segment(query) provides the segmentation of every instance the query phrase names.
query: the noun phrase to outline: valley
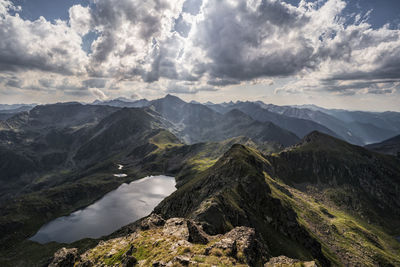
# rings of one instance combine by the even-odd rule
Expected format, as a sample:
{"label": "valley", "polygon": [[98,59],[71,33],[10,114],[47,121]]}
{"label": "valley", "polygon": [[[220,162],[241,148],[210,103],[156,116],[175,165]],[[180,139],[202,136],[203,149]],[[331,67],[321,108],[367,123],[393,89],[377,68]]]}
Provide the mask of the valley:
{"label": "valley", "polygon": [[[281,108],[257,102],[245,102],[214,104],[188,103],[172,95],[156,100],[94,102],[90,104],[62,103],[32,107],[0,120],[0,266],[42,266],[51,263],[55,252],[62,247],[75,248],[74,257],[77,264],[108,265],[121,264],[132,256],[143,266],[150,266],[156,262],[160,264],[184,264],[177,259],[184,257],[192,265],[203,263],[210,267],[220,260],[226,264],[261,266],[270,262],[314,263],[319,266],[400,266],[400,243],[396,239],[400,234],[400,160],[397,155],[396,137],[387,141],[391,149],[381,149],[377,146],[387,147],[384,140],[399,134],[396,122],[400,120],[400,114],[394,113],[371,116],[366,112],[325,111],[286,106]],[[225,234],[238,240],[249,239],[247,245],[221,245]],[[191,224],[208,240],[199,242],[198,235],[192,236]],[[162,235],[164,226],[180,233],[172,236]],[[378,134],[362,135],[368,129],[376,129]],[[167,247],[182,243],[171,252]],[[372,141],[383,144],[363,146]],[[93,224],[103,230],[96,233]],[[132,253],[123,257],[133,245]],[[158,218],[159,223],[151,222],[152,218]],[[146,222],[151,224],[146,227],[139,226]],[[172,178],[160,180],[164,175]],[[163,243],[160,248],[154,241]],[[355,129],[355,124],[364,127]],[[357,119],[351,123],[349,117]]]}

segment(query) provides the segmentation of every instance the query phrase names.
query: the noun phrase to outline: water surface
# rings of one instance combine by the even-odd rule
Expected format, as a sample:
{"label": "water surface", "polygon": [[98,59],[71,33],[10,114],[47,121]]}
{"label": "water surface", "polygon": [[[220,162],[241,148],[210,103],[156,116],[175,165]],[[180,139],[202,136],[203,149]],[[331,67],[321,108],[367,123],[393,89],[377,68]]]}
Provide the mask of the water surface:
{"label": "water surface", "polygon": [[39,231],[30,239],[40,243],[46,243],[52,241],[63,243],[70,243],[87,237],[96,238],[109,234],[123,226],[135,221],[150,214],[154,207],[166,197],[175,191],[175,179],[172,177],[162,176],[150,176],[127,184],[123,184],[115,190],[110,192],[93,204],[81,210],[74,212],[68,216],[60,217],[41,227]]}

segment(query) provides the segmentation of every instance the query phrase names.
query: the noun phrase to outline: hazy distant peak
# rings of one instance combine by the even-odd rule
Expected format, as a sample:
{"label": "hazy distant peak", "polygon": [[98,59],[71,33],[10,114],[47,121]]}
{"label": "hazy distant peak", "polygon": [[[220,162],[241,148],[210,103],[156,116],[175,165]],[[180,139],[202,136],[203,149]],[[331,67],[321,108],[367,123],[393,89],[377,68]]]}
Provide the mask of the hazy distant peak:
{"label": "hazy distant peak", "polygon": [[175,103],[187,103],[178,97],[170,94],[167,94],[165,97],[160,99],[161,100],[163,100]]}

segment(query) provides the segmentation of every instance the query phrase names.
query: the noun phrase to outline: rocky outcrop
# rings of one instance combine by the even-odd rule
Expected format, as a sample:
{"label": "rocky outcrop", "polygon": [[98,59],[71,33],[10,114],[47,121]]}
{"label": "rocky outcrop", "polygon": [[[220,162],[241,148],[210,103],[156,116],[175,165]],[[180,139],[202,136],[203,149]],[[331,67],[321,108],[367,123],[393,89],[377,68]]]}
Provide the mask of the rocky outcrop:
{"label": "rocky outcrop", "polygon": [[192,220],[188,220],[187,223],[188,232],[189,234],[188,241],[192,243],[207,244],[209,241],[208,235],[203,231],[202,227]]}
{"label": "rocky outcrop", "polygon": [[264,267],[279,267],[283,266],[290,267],[300,266],[307,267],[317,267],[316,263],[313,261],[306,262],[302,262],[296,259],[292,259],[285,256],[280,256],[278,257],[274,257],[270,259],[267,263],[265,263]]}
{"label": "rocky outcrop", "polygon": [[76,248],[66,249],[68,248],[61,248],[61,249],[57,251],[54,255],[52,262],[47,266],[52,267],[73,267],[75,263],[79,258],[78,251]]}
{"label": "rocky outcrop", "polygon": [[152,213],[154,214],[152,214],[141,221],[140,222],[140,227],[142,230],[146,230],[152,228],[160,226],[162,226],[165,224],[165,220],[159,215]]}
{"label": "rocky outcrop", "polygon": [[235,258],[252,266],[256,266],[260,264],[265,261],[267,255],[266,253],[266,249],[263,245],[256,237],[256,233],[253,228],[245,227],[237,227],[222,236],[221,240],[217,242],[211,246],[206,248],[207,253],[210,253],[214,248],[221,249],[227,254]]}
{"label": "rocky outcrop", "polygon": [[[222,264],[226,266],[236,265],[257,266],[262,266],[267,259],[266,249],[253,228],[245,227],[237,227],[222,235],[207,235],[199,223],[193,220],[182,218],[171,218],[165,221],[157,215],[153,214],[141,222],[142,228],[138,227],[135,231],[127,235],[101,242],[94,248],[79,256],[75,253],[73,257],[67,262],[71,265],[60,265],[56,263],[51,267],[64,266],[74,266],[83,267],[111,265],[127,267],[136,266],[196,266],[200,263],[206,263],[212,265]],[[58,259],[67,254],[57,252],[55,256]],[[76,252],[76,248],[70,251]]]}

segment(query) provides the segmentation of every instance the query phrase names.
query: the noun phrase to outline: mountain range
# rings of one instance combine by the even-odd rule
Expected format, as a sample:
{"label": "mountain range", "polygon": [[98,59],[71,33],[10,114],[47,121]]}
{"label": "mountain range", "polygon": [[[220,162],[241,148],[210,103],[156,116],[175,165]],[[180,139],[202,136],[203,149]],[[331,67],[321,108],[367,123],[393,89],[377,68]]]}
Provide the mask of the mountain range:
{"label": "mountain range", "polygon": [[[213,104],[188,103],[172,95],[160,99],[131,101],[120,99],[85,104],[74,102],[21,107],[0,120],[0,266],[98,266],[135,264],[146,266],[215,264],[225,261],[227,265],[274,266],[288,262],[294,266],[312,262],[318,266],[400,266],[400,242],[395,240],[400,234],[400,161],[399,154],[400,113],[392,112],[379,113],[323,109],[315,106],[277,106],[256,102],[244,102]],[[99,239],[85,239],[69,244],[39,244],[28,239],[43,225],[54,219],[87,206],[122,184],[150,175],[163,174],[175,177],[177,190],[158,205],[150,216]],[[112,176],[118,163],[124,165],[125,178]],[[161,233],[173,230],[182,233],[169,237]],[[185,245],[181,248],[167,249],[174,243]]]}
{"label": "mountain range", "polygon": [[[291,106],[279,106],[271,104],[266,104],[261,101],[249,102],[241,102],[241,101],[216,104],[209,102],[202,104],[195,101],[186,104],[194,104],[206,106],[222,115],[234,109],[239,110],[248,115],[253,119],[262,122],[271,122],[282,128],[294,133],[300,138],[315,130],[337,137],[353,144],[364,145],[381,142],[397,135],[400,131],[400,113],[396,112],[378,112],[352,111],[333,109],[326,109],[313,105]],[[150,106],[154,103],[161,100],[149,101],[145,99],[138,100],[117,99],[105,101],[95,101],[94,104],[110,105],[120,107],[141,107]]]}

